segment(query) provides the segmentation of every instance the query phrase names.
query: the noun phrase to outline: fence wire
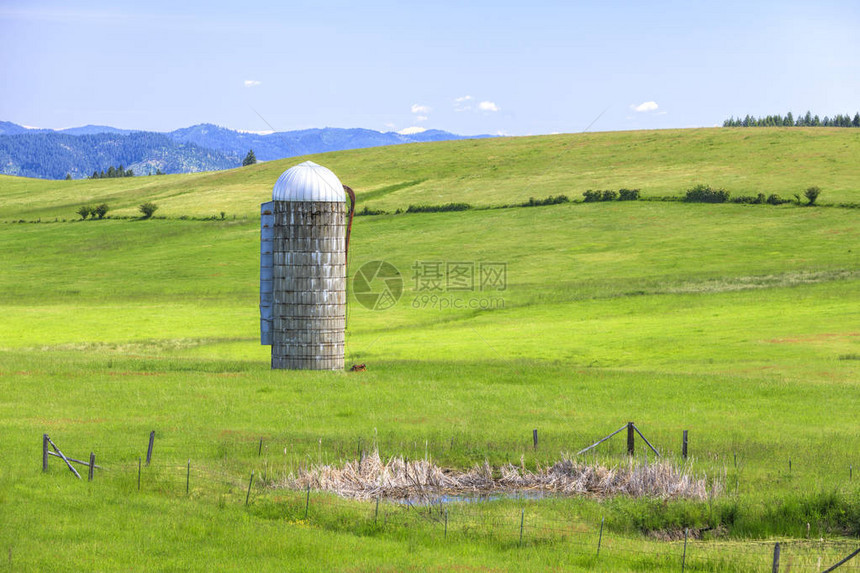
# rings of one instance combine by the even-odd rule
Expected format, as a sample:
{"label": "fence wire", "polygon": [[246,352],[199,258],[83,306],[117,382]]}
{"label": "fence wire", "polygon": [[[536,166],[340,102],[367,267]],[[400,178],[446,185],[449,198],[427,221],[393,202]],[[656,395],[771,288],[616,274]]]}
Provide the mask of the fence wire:
{"label": "fence wire", "polygon": [[[437,536],[440,543],[490,543],[505,547],[539,547],[548,544],[560,544],[582,558],[603,559],[613,557],[653,564],[719,571],[765,570],[772,565],[775,541],[695,540],[695,532],[685,540],[676,531],[672,540],[638,539],[619,536],[605,527],[600,535],[601,522],[589,523],[536,510],[539,501],[512,498],[516,506],[476,501],[459,501],[424,504],[406,503],[383,499],[364,501],[345,499],[331,493],[312,490],[297,491],[274,486],[274,467],[257,468],[243,475],[231,468],[243,464],[235,459],[222,459],[218,468],[190,460],[184,463],[152,461],[147,465],[143,459],[113,447],[110,453],[125,461],[111,464],[97,456],[96,481],[122,482],[142,492],[171,496],[188,496],[197,501],[233,496],[236,503],[245,503],[251,513],[263,505],[274,507],[285,525],[300,523],[333,530],[355,532],[372,531],[377,533],[419,531]],[[792,540],[779,540],[781,570],[799,572],[823,571],[858,548],[858,542],[847,540]],[[839,571],[860,571],[860,556],[840,566]],[[52,472],[65,470],[63,462],[52,457]],[[178,448],[170,448],[170,455],[181,458]]]}

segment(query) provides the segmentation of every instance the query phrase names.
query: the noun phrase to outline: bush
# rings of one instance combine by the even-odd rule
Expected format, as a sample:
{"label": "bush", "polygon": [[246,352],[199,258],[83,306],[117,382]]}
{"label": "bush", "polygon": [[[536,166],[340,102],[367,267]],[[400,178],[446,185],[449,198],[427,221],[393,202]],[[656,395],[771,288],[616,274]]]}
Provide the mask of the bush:
{"label": "bush", "polygon": [[723,189],[713,189],[709,186],[700,184],[692,188],[687,190],[684,201],[688,202],[711,203],[724,203],[729,199],[730,193]]}
{"label": "bush", "polygon": [[530,197],[528,201],[519,205],[519,206],[524,207],[539,206],[554,205],[564,203],[566,203],[570,201],[568,197],[562,194],[558,196],[550,196],[544,199],[535,199],[534,197]]}
{"label": "bush", "polygon": [[616,199],[618,195],[616,191],[610,190],[605,190],[603,192],[601,200],[604,201],[612,201]]}
{"label": "bush", "polygon": [[89,215],[94,215],[93,208],[89,206],[80,206],[76,212],[81,218],[81,220],[85,220]]}
{"label": "bush", "polygon": [[804,193],[804,196],[807,198],[809,206],[813,206],[815,203],[821,192],[820,188],[816,186],[809,187]]}
{"label": "bush", "polygon": [[435,206],[409,205],[406,211],[408,213],[417,213],[457,211],[463,211],[471,209],[471,205],[464,203],[450,203],[442,205]]}
{"label": "bush", "polygon": [[363,209],[355,212],[355,216],[359,216],[378,215],[387,214],[387,212],[383,210],[377,209],[370,209],[365,205]]}
{"label": "bush", "polygon": [[767,197],[766,202],[771,205],[779,205],[791,202],[790,200],[786,199],[782,199],[778,194],[772,194]]}
{"label": "bush", "polygon": [[102,203],[91,210],[92,215],[97,217],[102,220],[109,210],[109,205]]}
{"label": "bush", "polygon": [[735,197],[730,200],[732,203],[743,204],[762,204],[766,203],[766,196],[762,193],[760,193],[756,196],[750,196],[744,195]]}
{"label": "bush", "polygon": [[144,219],[148,219],[152,217],[154,213],[158,208],[156,204],[152,202],[145,202],[139,206],[139,210],[142,214]]}
{"label": "bush", "polygon": [[618,199],[622,201],[638,200],[640,197],[640,193],[639,189],[627,189],[623,188],[619,190],[619,195]]}
{"label": "bush", "polygon": [[600,201],[602,197],[602,192],[599,190],[596,191],[588,190],[583,193],[584,198],[584,202],[593,202]]}

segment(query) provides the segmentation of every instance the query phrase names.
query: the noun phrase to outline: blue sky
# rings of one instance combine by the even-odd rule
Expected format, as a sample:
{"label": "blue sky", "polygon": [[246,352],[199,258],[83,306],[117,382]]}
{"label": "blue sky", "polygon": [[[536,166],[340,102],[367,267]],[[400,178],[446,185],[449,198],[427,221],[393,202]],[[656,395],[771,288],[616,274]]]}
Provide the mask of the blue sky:
{"label": "blue sky", "polygon": [[497,133],[516,135],[582,131],[594,121],[591,131],[711,126],[732,115],[814,111],[822,116],[860,111],[860,2],[540,2],[248,2],[136,2],[1,0],[0,5],[0,119],[31,126],[59,128],[90,124],[163,131],[204,122],[253,131],[326,127],[362,127],[384,131],[433,128],[466,134]]}

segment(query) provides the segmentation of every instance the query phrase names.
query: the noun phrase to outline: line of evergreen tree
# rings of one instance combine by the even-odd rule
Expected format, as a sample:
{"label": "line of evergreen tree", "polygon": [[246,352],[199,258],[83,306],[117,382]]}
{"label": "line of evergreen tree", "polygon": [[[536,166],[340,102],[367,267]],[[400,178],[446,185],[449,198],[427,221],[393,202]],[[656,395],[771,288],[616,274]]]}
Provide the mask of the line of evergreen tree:
{"label": "line of evergreen tree", "polygon": [[108,170],[94,171],[92,175],[89,179],[113,178],[128,177],[132,177],[134,174],[132,169],[124,169],[124,167],[121,163],[118,167],[110,166]]}
{"label": "line of evergreen tree", "polygon": [[855,113],[853,117],[849,114],[838,114],[832,117],[826,116],[822,118],[807,111],[805,115],[799,115],[796,119],[790,111],[784,116],[778,114],[759,117],[747,115],[743,118],[737,118],[731,117],[723,122],[723,127],[771,127],[784,126],[807,127],[860,127],[860,112]]}

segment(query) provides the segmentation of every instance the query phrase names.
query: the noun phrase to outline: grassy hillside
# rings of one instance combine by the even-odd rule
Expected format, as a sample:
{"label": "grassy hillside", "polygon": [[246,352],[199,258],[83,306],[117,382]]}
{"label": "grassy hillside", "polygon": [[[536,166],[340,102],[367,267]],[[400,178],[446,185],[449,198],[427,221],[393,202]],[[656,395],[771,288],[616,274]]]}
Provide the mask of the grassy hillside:
{"label": "grassy hillside", "polygon": [[[842,546],[809,542],[806,537],[856,542],[860,520],[860,413],[860,227],[856,209],[634,202],[361,217],[355,221],[349,272],[381,258],[397,266],[406,282],[403,297],[393,309],[371,312],[350,299],[347,360],[369,365],[365,374],[271,371],[257,335],[258,205],[286,163],[223,173],[70,183],[3,179],[1,209],[19,219],[73,204],[56,192],[57,184],[132,205],[146,197],[158,201],[167,215],[209,214],[207,203],[232,187],[232,212],[249,217],[222,221],[136,220],[0,225],[4,256],[0,284],[0,426],[5,461],[0,470],[0,569],[75,569],[98,553],[95,569],[247,570],[249,561],[259,570],[481,568],[504,570],[679,570],[677,533],[690,526],[702,539],[690,543],[687,566],[691,570],[741,571],[766,569],[772,545],[756,542],[780,538],[795,570],[813,570],[848,553]],[[253,486],[249,508],[243,506],[249,475],[281,476],[304,464],[353,458],[359,445],[377,443],[384,455],[430,456],[444,466],[466,467],[483,462],[546,465],[616,429],[633,419],[665,456],[677,460],[681,430],[690,430],[694,471],[720,480],[726,491],[709,502],[610,499],[512,500],[492,502],[477,525],[453,511],[447,538],[438,522],[417,516],[407,527],[375,522],[373,503],[346,503],[314,491],[307,519],[304,495]],[[331,154],[320,160],[381,206],[444,202],[433,194],[488,175],[487,153],[525,160],[531,146],[552,167],[548,149],[562,150],[580,137],[617,141],[655,137],[665,146],[676,136],[679,148],[695,150],[707,138],[753,138],[764,152],[804,137],[820,150],[857,143],[832,130],[690,130],[445,143]],[[414,289],[415,262],[505,263],[506,288],[428,294]],[[40,473],[40,439],[45,432],[76,456],[92,450],[107,468],[92,484],[79,483],[52,459],[49,474]],[[529,171],[521,165],[518,178],[495,177],[491,186],[462,193],[470,202],[494,204],[561,191],[528,189]],[[821,160],[787,170],[783,182],[803,180],[854,201],[850,171],[829,173]],[[695,178],[706,166],[692,162],[684,175],[648,170],[658,195],[674,192],[674,175],[735,188],[715,177]],[[150,429],[158,430],[155,460],[136,489],[137,463]],[[646,173],[647,154],[632,143],[614,162]],[[621,435],[601,447],[596,459],[608,464],[626,463]],[[408,167],[428,181],[406,189],[393,174]],[[734,150],[729,168],[735,175],[753,168],[743,152]],[[607,524],[600,561],[593,554],[601,517]],[[519,511],[525,510],[525,544],[518,547]],[[385,519],[405,516],[402,508],[383,507]],[[192,460],[190,494],[185,496],[186,462]],[[779,154],[756,159],[760,169],[779,160]],[[532,450],[532,429],[540,429],[540,448]],[[602,161],[603,176],[615,176],[611,162]],[[594,187],[634,185],[616,179]]]}
{"label": "grassy hillside", "polygon": [[0,219],[76,219],[75,210],[84,203],[107,202],[117,215],[137,215],[137,205],[146,200],[156,201],[163,216],[212,216],[224,211],[230,216],[257,216],[256,205],[269,198],[273,182],[285,168],[310,158],[334,170],[345,184],[357,189],[360,205],[393,210],[413,204],[440,204],[454,201],[483,206],[522,202],[530,198],[561,194],[578,199],[586,189],[641,188],[643,196],[677,196],[696,183],[706,183],[739,194],[775,193],[788,198],[815,184],[824,190],[820,203],[857,202],[860,189],[860,175],[854,165],[860,153],[860,132],[835,128],[773,128],[739,129],[716,128],[708,129],[615,132],[443,142],[340,152],[268,162],[251,167],[211,173],[134,178],[121,181],[40,181],[0,176]]}

